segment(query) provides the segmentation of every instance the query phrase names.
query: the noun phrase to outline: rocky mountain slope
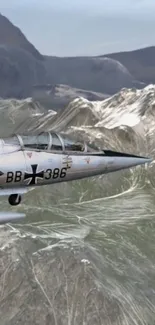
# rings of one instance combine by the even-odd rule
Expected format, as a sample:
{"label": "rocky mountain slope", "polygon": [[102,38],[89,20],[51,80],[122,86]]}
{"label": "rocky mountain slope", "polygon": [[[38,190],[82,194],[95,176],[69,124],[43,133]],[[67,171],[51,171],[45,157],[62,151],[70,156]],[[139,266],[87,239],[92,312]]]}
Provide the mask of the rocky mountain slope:
{"label": "rocky mountain slope", "polygon": [[53,85],[49,84],[45,85],[42,85],[33,87],[32,97],[37,100],[45,107],[49,109],[59,109],[59,108],[67,106],[72,100],[82,97],[92,101],[101,100],[103,100],[109,96],[106,94],[75,88],[72,87],[68,85],[58,84]]}
{"label": "rocky mountain slope", "polygon": [[104,57],[105,58],[97,57],[70,57],[66,58],[50,57],[45,57],[45,64],[47,72],[47,79],[49,83],[55,83],[67,84],[73,87],[98,92],[110,94],[114,94],[122,88],[125,87],[130,88],[134,87],[141,88],[145,85],[140,82],[135,80],[128,70],[119,62],[110,58]]}
{"label": "rocky mountain slope", "polygon": [[112,59],[117,60],[123,64],[137,80],[140,80],[147,84],[154,83],[155,83],[155,46],[150,46],[152,47],[148,47],[132,51],[114,53],[106,55],[107,56]]}
{"label": "rocky mountain slope", "polygon": [[[145,134],[151,133],[152,127],[154,131],[154,119],[151,118],[154,116],[155,98],[155,85],[150,85],[141,90],[133,89],[123,89],[116,94],[104,100],[93,102],[83,98],[78,98],[70,102],[70,104],[63,110],[54,115],[50,113],[41,116],[37,121],[35,127],[34,124],[32,130],[39,128],[40,131],[45,129],[48,130],[64,131],[72,134],[77,133],[82,137],[91,139],[93,134],[95,143],[99,139],[106,138],[107,146],[109,146],[109,139],[113,144],[113,138],[109,138],[112,129],[121,136],[121,142],[125,140],[130,142],[132,138],[132,133],[135,132],[139,135],[145,131]],[[145,130],[143,129],[145,124]],[[130,139],[129,133],[131,137]]]}
{"label": "rocky mountain slope", "polygon": [[[148,324],[153,325],[154,321],[155,292],[154,273],[155,258],[154,251],[155,242],[154,215],[155,163],[149,165],[80,181],[68,182],[51,186],[38,187],[24,196],[21,206],[15,209],[18,213],[22,212],[26,214],[25,222],[10,223],[1,227],[0,246],[0,285],[1,293],[0,316],[3,321],[2,325],[31,325],[56,325],[83,325],[123,325]],[[59,130],[86,141],[93,143],[102,149],[106,148],[155,157],[155,86],[151,85],[141,90],[131,89],[124,89],[112,96],[104,100],[94,102],[81,98],[74,99],[66,108],[55,114],[46,110],[33,100],[0,100],[0,124],[1,136],[33,131]],[[6,198],[1,198],[1,211],[8,211],[8,204]]]}
{"label": "rocky mountain slope", "polygon": [[35,48],[26,38],[20,30],[20,29],[15,26],[5,17],[0,14],[0,96],[4,98],[10,97],[21,98],[30,96],[33,85],[36,84],[46,82],[46,71],[43,62],[43,57]]}
{"label": "rocky mountain slope", "polygon": [[38,60],[43,60],[43,57],[39,52],[27,39],[20,29],[11,23],[10,20],[1,14],[0,15],[0,44],[6,44],[9,46],[13,47],[20,48],[28,52]]}
{"label": "rocky mountain slope", "polygon": [[[122,149],[122,145],[125,150],[130,152],[132,144],[132,152],[137,152],[145,147],[149,150],[149,146],[154,147],[154,135],[155,125],[154,121],[155,93],[155,85],[150,85],[141,90],[133,89],[124,89],[112,96],[103,100],[93,102],[81,97],[73,100],[69,103],[65,109],[55,112],[52,110],[47,112],[42,106],[32,99],[26,100],[0,100],[1,114],[0,118],[4,119],[4,111],[7,112],[10,121],[9,124],[9,135],[13,132],[21,133],[25,130],[29,132],[35,131],[39,132],[47,130],[48,131],[66,132],[72,136],[77,136],[83,140],[90,142],[91,141],[103,148],[103,147],[123,150]],[[3,130],[3,123],[1,123],[1,135],[5,135],[6,131],[6,126]],[[12,121],[16,120],[16,129],[15,131]],[[117,148],[115,147],[117,142]]]}
{"label": "rocky mountain slope", "polygon": [[[83,90],[83,96],[88,99],[90,98],[90,93],[88,91],[106,94],[113,94],[120,90],[123,87],[134,87],[141,88],[145,85],[140,82],[135,80],[131,73],[122,64],[112,58],[88,57],[62,58],[42,56],[26,38],[20,30],[20,29],[13,25],[7,18],[0,14],[0,96],[4,98],[12,97],[19,98],[25,98],[33,95],[34,91],[34,86],[36,84],[41,93],[37,92],[39,99],[43,93],[46,84],[51,84],[51,88],[56,84],[61,84],[71,86],[71,87]],[[50,106],[55,102],[55,97],[57,97],[57,93],[50,95]],[[66,100],[66,94],[64,94],[64,99],[60,101],[60,108]],[[78,97],[79,90],[73,91]],[[49,100],[49,93],[47,97],[47,103]],[[45,95],[44,102],[46,102],[46,94]],[[99,93],[97,96],[101,96]]]}

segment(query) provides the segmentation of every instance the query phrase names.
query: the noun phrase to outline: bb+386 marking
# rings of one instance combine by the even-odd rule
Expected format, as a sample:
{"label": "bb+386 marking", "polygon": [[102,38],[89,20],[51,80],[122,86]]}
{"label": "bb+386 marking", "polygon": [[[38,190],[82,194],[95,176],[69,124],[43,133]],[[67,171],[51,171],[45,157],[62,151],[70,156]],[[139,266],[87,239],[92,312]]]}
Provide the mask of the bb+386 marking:
{"label": "bb+386 marking", "polygon": [[68,168],[64,167],[60,169],[58,168],[54,168],[53,170],[49,168],[44,171],[44,170],[39,171],[37,172],[38,165],[37,164],[31,165],[32,170],[31,174],[30,172],[26,172],[22,173],[22,171],[17,171],[13,172],[11,171],[7,172],[6,180],[6,184],[7,183],[15,182],[16,183],[21,181],[23,176],[25,181],[26,180],[28,179],[29,181],[28,185],[33,185],[37,184],[37,180],[38,178],[42,179],[49,180],[52,178],[55,179],[59,177],[61,178],[65,178],[66,176],[67,169]]}

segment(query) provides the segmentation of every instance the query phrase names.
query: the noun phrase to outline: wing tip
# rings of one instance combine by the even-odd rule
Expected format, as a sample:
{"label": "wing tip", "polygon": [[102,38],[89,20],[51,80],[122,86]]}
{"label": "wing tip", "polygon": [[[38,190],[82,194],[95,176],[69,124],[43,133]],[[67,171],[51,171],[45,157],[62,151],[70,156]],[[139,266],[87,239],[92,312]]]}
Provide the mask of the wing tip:
{"label": "wing tip", "polygon": [[9,212],[0,212],[0,224],[4,224],[12,222],[16,222],[17,221],[25,218],[26,216],[27,215],[23,213]]}

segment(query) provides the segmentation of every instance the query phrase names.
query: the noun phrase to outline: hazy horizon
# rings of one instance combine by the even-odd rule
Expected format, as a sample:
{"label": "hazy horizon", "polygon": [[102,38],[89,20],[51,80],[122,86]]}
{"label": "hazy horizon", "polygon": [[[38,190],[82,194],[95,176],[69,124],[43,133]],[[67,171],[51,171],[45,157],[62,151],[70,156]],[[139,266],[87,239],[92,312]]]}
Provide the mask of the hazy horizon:
{"label": "hazy horizon", "polygon": [[52,3],[48,0],[41,2],[41,0],[23,0],[22,3],[18,0],[1,0],[1,13],[9,19],[14,24],[19,27],[30,42],[44,55],[64,56],[100,55],[115,52],[132,50],[148,46],[151,46],[155,44],[153,31],[155,28],[154,14],[155,6],[155,1],[151,0],[127,0],[125,3],[121,0],[117,1],[99,0],[81,0],[70,3],[70,0],[61,0],[61,4],[58,0],[53,0]]}

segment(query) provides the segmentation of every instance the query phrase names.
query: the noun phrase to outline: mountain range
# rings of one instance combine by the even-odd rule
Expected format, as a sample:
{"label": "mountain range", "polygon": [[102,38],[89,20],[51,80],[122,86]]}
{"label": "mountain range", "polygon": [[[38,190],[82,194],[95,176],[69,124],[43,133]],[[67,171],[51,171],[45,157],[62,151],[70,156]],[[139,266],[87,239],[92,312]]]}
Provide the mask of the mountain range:
{"label": "mountain range", "polygon": [[151,83],[155,83],[155,47],[150,47],[134,51],[115,53],[93,57],[65,57],[43,56],[27,39],[18,27],[14,26],[7,18],[0,14],[0,96],[3,98],[15,98],[20,99],[30,97],[40,100],[43,104],[49,108],[55,107],[59,108],[67,104],[76,97],[83,97],[89,100],[102,100],[108,96],[112,95],[124,88],[135,88],[140,89]]}

